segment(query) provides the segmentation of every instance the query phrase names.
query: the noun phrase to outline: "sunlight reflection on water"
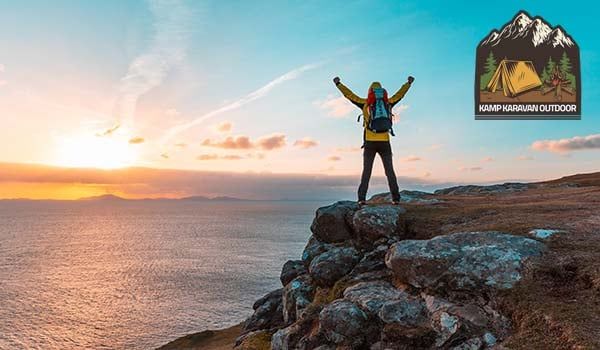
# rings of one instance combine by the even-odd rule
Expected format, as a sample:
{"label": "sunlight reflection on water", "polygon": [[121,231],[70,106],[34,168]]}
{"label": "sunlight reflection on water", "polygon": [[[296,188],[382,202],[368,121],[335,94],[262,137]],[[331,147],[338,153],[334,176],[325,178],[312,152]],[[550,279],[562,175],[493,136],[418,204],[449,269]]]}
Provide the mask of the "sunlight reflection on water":
{"label": "sunlight reflection on water", "polygon": [[250,314],[253,301],[268,291],[279,286],[279,272],[284,261],[298,258],[310,233],[309,226],[316,207],[325,203],[302,202],[86,202],[0,202],[0,331],[0,349],[64,349],[79,348],[102,349],[147,349],[161,345],[179,336],[209,328],[220,328],[238,323]]}

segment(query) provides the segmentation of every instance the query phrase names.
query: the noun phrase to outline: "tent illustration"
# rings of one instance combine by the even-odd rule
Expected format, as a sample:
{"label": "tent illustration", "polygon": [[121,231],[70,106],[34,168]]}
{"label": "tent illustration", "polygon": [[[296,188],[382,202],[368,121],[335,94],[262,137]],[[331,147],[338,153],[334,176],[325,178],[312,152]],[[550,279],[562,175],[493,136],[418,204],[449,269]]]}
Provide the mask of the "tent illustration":
{"label": "tent illustration", "polygon": [[502,89],[505,96],[514,97],[519,94],[543,85],[538,75],[534,66],[531,61],[525,61],[511,60],[503,59],[500,63],[486,88],[491,92],[495,92],[498,89]]}

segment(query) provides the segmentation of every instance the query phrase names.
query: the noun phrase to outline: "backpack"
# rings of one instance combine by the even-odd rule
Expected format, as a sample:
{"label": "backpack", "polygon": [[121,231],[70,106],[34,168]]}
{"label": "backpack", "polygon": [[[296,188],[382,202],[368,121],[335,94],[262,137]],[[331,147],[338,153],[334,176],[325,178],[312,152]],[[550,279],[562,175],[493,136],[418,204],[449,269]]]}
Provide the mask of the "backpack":
{"label": "backpack", "polygon": [[391,107],[388,101],[387,91],[382,88],[374,88],[369,91],[367,102],[369,113],[369,121],[367,128],[371,131],[377,133],[383,133],[390,132],[393,136],[392,123],[392,116]]}

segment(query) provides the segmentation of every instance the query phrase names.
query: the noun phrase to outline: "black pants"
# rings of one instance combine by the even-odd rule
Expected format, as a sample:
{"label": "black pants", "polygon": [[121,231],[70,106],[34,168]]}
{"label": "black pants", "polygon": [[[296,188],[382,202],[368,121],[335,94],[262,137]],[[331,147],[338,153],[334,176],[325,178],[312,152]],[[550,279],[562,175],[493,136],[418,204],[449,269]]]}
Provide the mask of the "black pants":
{"label": "black pants", "polygon": [[360,185],[358,189],[358,201],[364,201],[368,190],[368,186],[372,171],[373,164],[376,154],[379,154],[382,160],[391,194],[393,200],[397,201],[400,199],[399,190],[396,177],[393,166],[392,152],[390,143],[385,141],[367,141],[364,143],[363,162],[363,168]]}

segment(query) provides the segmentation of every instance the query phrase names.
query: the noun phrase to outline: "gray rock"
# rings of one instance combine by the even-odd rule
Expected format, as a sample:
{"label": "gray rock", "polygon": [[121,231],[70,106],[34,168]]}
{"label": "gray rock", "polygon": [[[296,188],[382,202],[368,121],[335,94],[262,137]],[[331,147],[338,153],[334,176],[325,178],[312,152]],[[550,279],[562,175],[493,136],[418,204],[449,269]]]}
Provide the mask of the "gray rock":
{"label": "gray rock", "polygon": [[301,316],[302,312],[311,302],[314,296],[315,290],[314,280],[307,274],[297,277],[287,284],[283,291],[282,304],[283,302],[283,318],[286,324],[293,322]]}
{"label": "gray rock", "polygon": [[[400,201],[406,203],[411,203],[430,204],[441,203],[442,201],[438,199],[432,194],[427,192],[419,191],[414,191],[404,190],[400,192]],[[391,193],[387,192],[374,195],[369,199],[369,202],[378,204],[381,203],[391,203],[392,199]]]}
{"label": "gray rock", "polygon": [[331,244],[325,243],[318,240],[315,236],[311,236],[302,254],[302,260],[305,266],[308,267],[314,258],[324,252],[332,248],[334,246]]}
{"label": "gray rock", "polygon": [[253,306],[254,312],[246,321],[244,325],[244,332],[253,331],[263,329],[268,329],[283,326],[284,322],[283,317],[283,306],[282,301],[283,293],[283,289],[278,289],[267,294],[255,302]]}
{"label": "gray rock", "polygon": [[484,186],[476,185],[472,185],[456,186],[448,188],[436,190],[434,193],[436,195],[482,195],[502,193],[511,193],[524,191],[532,187],[532,185],[524,183],[505,183],[503,184],[497,184]]}
{"label": "gray rock", "polygon": [[354,247],[334,247],[313,259],[309,267],[309,273],[319,286],[331,286],[338,280],[351,271],[361,258],[360,254]]}
{"label": "gray rock", "polygon": [[365,254],[359,262],[353,269],[350,274],[352,275],[356,275],[368,272],[384,270],[386,268],[385,261],[385,256],[389,247],[388,245],[380,245],[371,251]]}
{"label": "gray rock", "polygon": [[530,231],[529,230],[529,235],[533,238],[545,240],[548,239],[554,235],[558,233],[561,233],[562,231],[558,229],[534,229]]}
{"label": "gray rock", "polygon": [[334,204],[317,209],[315,217],[311,226],[311,230],[318,239],[323,242],[330,243],[341,242],[347,240],[352,239],[354,235],[350,225],[350,220],[353,213],[359,209],[357,202],[345,201],[341,201]]}
{"label": "gray rock", "polygon": [[459,290],[468,289],[472,291],[495,289],[508,289],[521,279],[521,272],[526,261],[530,258],[541,255],[545,249],[545,245],[533,239],[496,232],[469,232],[435,237],[429,240],[407,240],[396,243],[391,247],[386,256],[386,264],[400,280],[415,287],[441,290]]}
{"label": "gray rock", "polygon": [[366,313],[353,303],[346,300],[337,300],[323,308],[319,315],[319,329],[325,336],[328,341],[341,345],[348,345],[354,348],[363,345],[367,337],[367,331],[369,328],[369,319]]}
{"label": "gray rock", "polygon": [[425,327],[429,321],[429,316],[426,308],[420,299],[405,294],[403,297],[396,300],[389,301],[383,304],[378,314],[379,318],[386,324],[397,324],[403,327],[408,328]]}
{"label": "gray rock", "polygon": [[402,236],[404,232],[404,222],[400,216],[407,211],[399,206],[393,206],[385,205],[383,206],[366,206],[355,212],[352,221],[354,229],[361,238],[367,238],[372,241],[376,240],[382,237]]}
{"label": "gray rock", "polygon": [[373,281],[369,282],[361,282],[346,289],[343,294],[344,299],[348,300],[362,307],[363,310],[368,310],[372,315],[377,315],[383,304],[389,301],[409,297],[406,293],[395,288],[391,283],[384,281]]}
{"label": "gray rock", "polygon": [[282,266],[282,271],[280,276],[280,280],[283,286],[287,285],[290,282],[295,278],[299,276],[307,273],[307,270],[302,260],[289,260]]}
{"label": "gray rock", "polygon": [[456,335],[454,334],[459,334],[459,330],[462,326],[462,323],[459,317],[450,314],[444,311],[440,311],[432,315],[432,324],[433,328],[437,333],[438,335],[436,339],[436,346],[440,347],[446,343]]}
{"label": "gray rock", "polygon": [[480,350],[483,345],[483,341],[478,337],[474,338],[472,338],[458,345],[451,348],[449,349],[452,350]]}

